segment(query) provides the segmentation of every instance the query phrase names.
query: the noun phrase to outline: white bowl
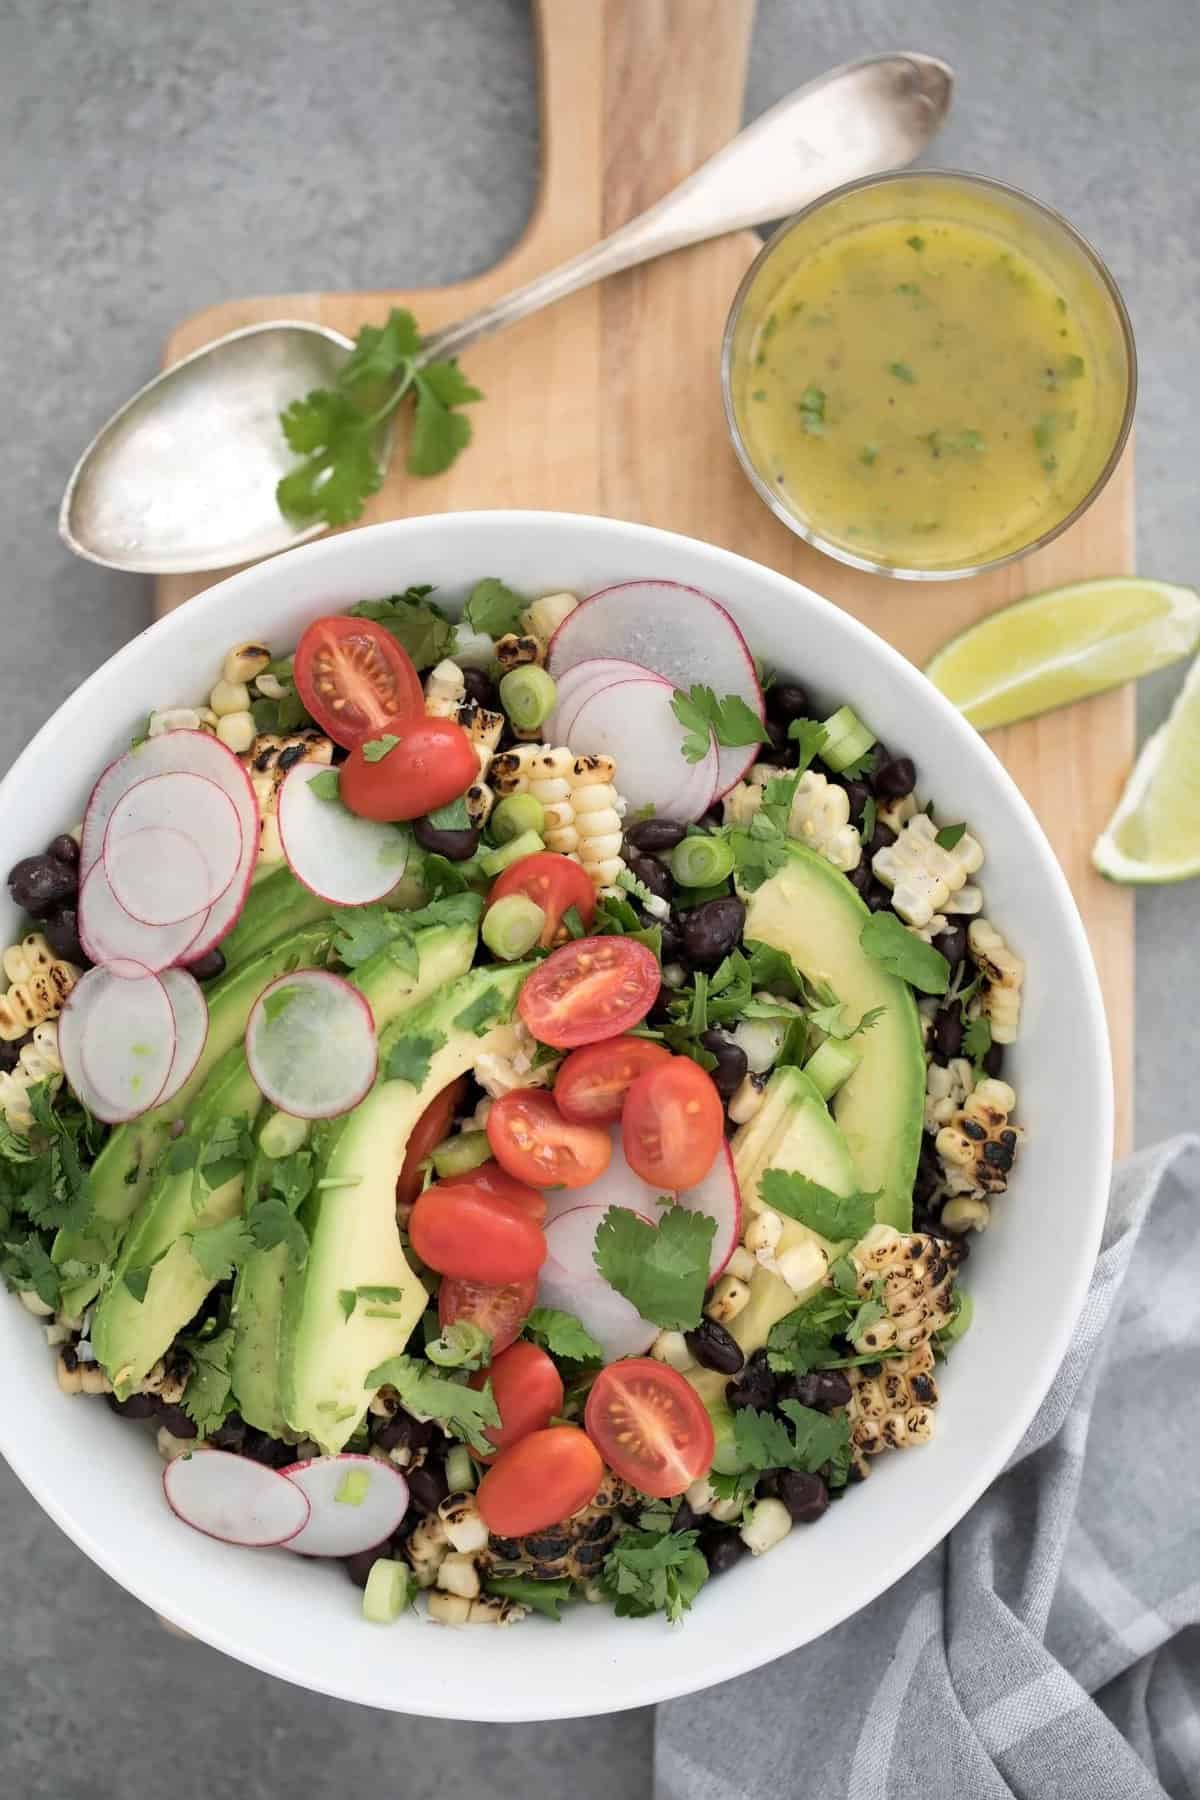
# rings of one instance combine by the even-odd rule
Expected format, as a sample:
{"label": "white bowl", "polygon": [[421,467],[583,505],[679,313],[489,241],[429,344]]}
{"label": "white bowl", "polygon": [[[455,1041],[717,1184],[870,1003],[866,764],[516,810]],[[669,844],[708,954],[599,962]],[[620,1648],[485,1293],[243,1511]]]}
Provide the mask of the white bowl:
{"label": "white bowl", "polygon": [[[1030,810],[986,744],[905,660],[865,628],[810,591],[735,555],[680,536],[602,518],[515,511],[415,518],[322,540],[229,578],[132,642],[78,689],[36,737],[0,786],[0,870],[78,819],[94,776],[151,708],[201,697],[231,643],[251,636],[285,647],[319,613],[430,581],[449,605],[479,577],[494,574],[525,591],[588,590],[630,577],[673,578],[713,593],[737,616],[754,649],[830,702],[850,701],[888,745],[910,752],[942,818],[966,818],[985,845],[987,909],[1029,964],[1021,1039],[1009,1063],[1027,1136],[1013,1184],[967,1266],[977,1319],[944,1371],[936,1441],[916,1452],[881,1457],[869,1482],[761,1561],[744,1563],[709,1586],[683,1627],[616,1619],[606,1606],[577,1606],[559,1627],[534,1617],[511,1632],[439,1629],[413,1617],[386,1630],[366,1624],[346,1574],[277,1552],[231,1549],[187,1529],[165,1507],[152,1440],[99,1404],[60,1395],[40,1329],[13,1298],[0,1300],[0,1364],[6,1372],[0,1451],[63,1531],[117,1581],[186,1631],[262,1670],[317,1691],[400,1712],[506,1722],[596,1713],[657,1702],[739,1675],[818,1636],[872,1600],[940,1540],[1003,1467],[1055,1375],[1085,1291],[1105,1213],[1111,1154],[1111,1072],[1100,994],[1084,931],[1062,874]],[[12,942],[18,916],[7,900],[2,942]]]}

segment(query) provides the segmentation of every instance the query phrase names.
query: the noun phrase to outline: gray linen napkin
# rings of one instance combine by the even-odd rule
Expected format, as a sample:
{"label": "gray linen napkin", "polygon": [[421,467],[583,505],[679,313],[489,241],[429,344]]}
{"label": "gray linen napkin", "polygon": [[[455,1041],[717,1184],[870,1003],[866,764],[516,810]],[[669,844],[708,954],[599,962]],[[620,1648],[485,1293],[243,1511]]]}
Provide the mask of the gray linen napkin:
{"label": "gray linen napkin", "polygon": [[1117,1173],[1104,1242],[1077,1331],[1053,1387],[1003,1476],[936,1550],[864,1612],[805,1648],[744,1678],[658,1709],[655,1800],[1002,1800],[1200,1800],[1200,1168],[1200,1138],[1180,1137],[1129,1159]]}

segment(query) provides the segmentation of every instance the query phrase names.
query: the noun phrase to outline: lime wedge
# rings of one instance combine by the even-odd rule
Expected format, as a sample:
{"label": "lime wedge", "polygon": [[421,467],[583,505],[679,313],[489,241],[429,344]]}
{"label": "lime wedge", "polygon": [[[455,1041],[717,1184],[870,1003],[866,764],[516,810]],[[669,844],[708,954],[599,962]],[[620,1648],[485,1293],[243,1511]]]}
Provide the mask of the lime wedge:
{"label": "lime wedge", "polygon": [[1149,738],[1142,750],[1113,818],[1093,848],[1093,861],[1102,874],[1117,882],[1147,884],[1172,882],[1200,875],[1200,662],[1196,660],[1165,724]]}
{"label": "lime wedge", "polygon": [[1061,707],[1140,677],[1196,650],[1200,643],[1200,597],[1193,589],[1124,576],[1092,580],[1049,590],[995,612],[950,641],[926,667],[925,674],[982,732]]}

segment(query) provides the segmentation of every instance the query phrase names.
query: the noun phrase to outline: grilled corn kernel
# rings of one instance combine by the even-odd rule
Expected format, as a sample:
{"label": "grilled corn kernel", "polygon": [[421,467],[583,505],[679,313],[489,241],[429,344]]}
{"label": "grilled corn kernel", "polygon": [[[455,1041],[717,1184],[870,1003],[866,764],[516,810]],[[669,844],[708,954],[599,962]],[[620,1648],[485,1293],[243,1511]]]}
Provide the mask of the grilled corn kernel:
{"label": "grilled corn kernel", "polygon": [[695,1365],[682,1332],[673,1330],[662,1330],[651,1347],[651,1356],[655,1359],[663,1362],[680,1373],[685,1373]]}
{"label": "grilled corn kernel", "polygon": [[862,844],[858,829],[849,822],[849,797],[845,789],[832,783],[819,772],[809,769],[799,776],[788,817],[788,835],[815,850],[843,872],[849,873],[859,866],[862,855]]}
{"label": "grilled corn kernel", "polygon": [[199,730],[203,724],[202,711],[209,710],[187,707],[177,707],[157,710],[151,713],[146,734],[152,738],[175,730]]}
{"label": "grilled corn kernel", "polygon": [[1021,1137],[1020,1130],[1009,1122],[1017,1100],[1009,1084],[989,1077],[980,1081],[950,1122],[938,1131],[935,1143],[951,1195],[972,1194],[979,1197],[1005,1191]]}
{"label": "grilled corn kernel", "polygon": [[462,1490],[449,1495],[438,1505],[438,1516],[450,1546],[457,1553],[474,1554],[486,1549],[488,1541],[488,1532],[481,1515],[473,1492]]}
{"label": "grilled corn kernel", "polygon": [[575,610],[579,603],[575,596],[565,591],[550,594],[533,601],[521,617],[520,622],[522,630],[547,645],[560,625]]}
{"label": "grilled corn kernel", "polygon": [[742,1312],[750,1299],[750,1286],[732,1275],[725,1274],[719,1279],[705,1308],[706,1315],[717,1323],[728,1324]]}
{"label": "grilled corn kernel", "polygon": [[272,659],[270,651],[266,646],[252,642],[245,642],[230,649],[225,656],[222,672],[223,681],[230,685],[246,684],[255,680],[266,671]]}
{"label": "grilled corn kernel", "polygon": [[762,1255],[773,1256],[782,1236],[783,1222],[781,1215],[769,1208],[764,1206],[751,1221],[744,1234],[744,1247],[756,1257]]}
{"label": "grilled corn kernel", "polygon": [[529,1609],[516,1601],[486,1594],[472,1601],[458,1595],[437,1591],[430,1594],[428,1601],[428,1611],[430,1619],[443,1625],[488,1625],[504,1627],[518,1623],[527,1616]]}
{"label": "grilled corn kernel", "polygon": [[969,875],[978,870],[984,860],[982,846],[965,830],[951,850],[938,843],[938,829],[927,813],[918,813],[906,823],[894,842],[879,849],[872,858],[873,874],[892,890],[892,907],[906,923],[920,927],[928,924],[936,913],[945,911],[952,896],[963,888]]}
{"label": "grilled corn kernel", "polygon": [[728,1103],[727,1111],[730,1121],[738,1125],[745,1124],[756,1115],[763,1103],[766,1078],[747,1074],[741,1081]]}
{"label": "grilled corn kernel", "polygon": [[221,679],[214,686],[210,695],[210,706],[219,718],[228,715],[248,711],[250,704],[250,695],[248,687],[244,681],[233,681]]}
{"label": "grilled corn kernel", "polygon": [[282,681],[276,676],[269,672],[262,672],[255,678],[254,685],[258,693],[264,697],[277,700],[282,699],[287,691]]}
{"label": "grilled corn kernel", "polygon": [[993,1043],[1007,1044],[1015,1041],[1019,1027],[1022,989],[1025,971],[1024,962],[1011,951],[998,931],[985,919],[976,917],[968,928],[968,943],[971,954],[983,977],[981,1003],[984,1016],[989,1020]]}
{"label": "grilled corn kernel", "polygon": [[11,1041],[23,1036],[42,1022],[57,1017],[81,973],[73,964],[55,957],[43,933],[33,932],[4,954],[4,968],[12,980],[9,990],[0,997],[0,1039]]}
{"label": "grilled corn kernel", "polygon": [[480,1579],[474,1558],[469,1554],[453,1552],[443,1558],[437,1571],[436,1585],[439,1590],[470,1600],[478,1597],[481,1591]]}
{"label": "grilled corn kernel", "polygon": [[741,1540],[755,1557],[760,1556],[779,1544],[791,1531],[793,1522],[787,1507],[778,1499],[769,1497],[756,1501],[747,1509],[745,1521],[739,1532]]}
{"label": "grilled corn kernel", "polygon": [[747,1247],[740,1245],[733,1251],[726,1268],[726,1272],[745,1282],[751,1282],[758,1266],[756,1259]]}
{"label": "grilled corn kernel", "polygon": [[990,1222],[990,1207],[988,1201],[969,1195],[961,1195],[947,1201],[942,1210],[940,1222],[943,1229],[957,1236],[971,1230],[980,1231],[987,1229]]}
{"label": "grilled corn kernel", "polygon": [[684,1499],[693,1512],[698,1516],[704,1516],[711,1512],[716,1501],[716,1494],[708,1477],[701,1477],[691,1483],[685,1492]]}
{"label": "grilled corn kernel", "polygon": [[449,1539],[443,1522],[436,1513],[422,1519],[406,1541],[404,1548],[405,1554],[413,1570],[418,1586],[428,1588],[433,1586],[440,1566],[450,1549]]}
{"label": "grilled corn kernel", "polygon": [[821,1246],[812,1241],[807,1240],[789,1248],[777,1257],[774,1263],[774,1270],[797,1296],[818,1285],[824,1280],[828,1270],[828,1258]]}
{"label": "grilled corn kernel", "polygon": [[449,659],[444,659],[430,671],[425,683],[425,711],[428,716],[453,718],[465,700],[466,690],[463,672],[457,663]]}
{"label": "grilled corn kernel", "polygon": [[252,714],[247,710],[231,710],[219,716],[216,729],[217,738],[229,749],[239,755],[250,749],[254,742],[256,733]]}

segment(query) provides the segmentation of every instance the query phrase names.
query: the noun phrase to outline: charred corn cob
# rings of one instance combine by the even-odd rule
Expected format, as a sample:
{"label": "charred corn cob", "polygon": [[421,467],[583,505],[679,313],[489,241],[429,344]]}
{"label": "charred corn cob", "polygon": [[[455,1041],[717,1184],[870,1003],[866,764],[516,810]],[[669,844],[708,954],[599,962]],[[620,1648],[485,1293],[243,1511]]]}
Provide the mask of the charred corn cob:
{"label": "charred corn cob", "polygon": [[999,933],[989,921],[981,917],[973,920],[968,929],[968,943],[971,954],[983,977],[980,1000],[981,1010],[989,1022],[993,1042],[1007,1044],[1015,1041],[1019,1027],[1022,989],[1025,970],[1024,962],[1011,951]]}
{"label": "charred corn cob", "polygon": [[428,1616],[435,1622],[447,1625],[478,1625],[509,1626],[519,1622],[527,1616],[529,1608],[511,1599],[485,1594],[473,1600],[454,1594],[436,1591],[430,1594],[428,1601]]}
{"label": "charred corn cob", "polygon": [[545,648],[538,638],[532,635],[509,632],[496,641],[495,650],[496,659],[502,671],[506,673],[514,668],[533,664],[540,665],[544,662]]}
{"label": "charred corn cob", "polygon": [[431,1514],[421,1520],[405,1542],[404,1549],[408,1561],[413,1570],[417,1585],[423,1588],[433,1588],[442,1563],[451,1548],[444,1524],[438,1514]]}
{"label": "charred corn cob", "polygon": [[260,817],[258,862],[261,867],[273,865],[283,861],[283,848],[277,821],[278,792],[290,768],[301,762],[329,766],[332,761],[333,746],[331,740],[314,727],[287,734],[262,733],[255,735],[238,756],[249,776],[258,802]]}
{"label": "charred corn cob", "polygon": [[428,716],[454,718],[460,706],[464,704],[466,697],[465,681],[462,669],[453,661],[447,658],[436,664],[426,677],[424,692],[425,696],[425,711]]}
{"label": "charred corn cob", "polygon": [[597,887],[614,885],[625,865],[621,854],[623,805],[613,783],[615,764],[609,756],[573,756],[569,749],[542,744],[520,745],[495,757],[492,767],[495,788],[503,795],[528,792],[542,804],[546,815],[543,836],[547,847],[580,862]]}
{"label": "charred corn cob", "polygon": [[952,1318],[955,1270],[963,1254],[961,1247],[923,1234],[901,1234],[890,1226],[875,1225],[851,1254],[859,1275],[858,1290],[864,1300],[879,1290],[885,1315],[864,1331],[853,1345],[859,1355],[898,1349],[902,1354],[874,1364],[851,1366],[846,1372],[852,1389],[847,1414],[850,1422],[854,1472],[861,1480],[870,1472],[867,1459],[890,1447],[898,1448],[926,1441],[933,1435],[937,1390],[933,1375],[933,1338]]}
{"label": "charred corn cob", "polygon": [[952,1121],[955,1115],[963,1106],[973,1087],[973,1073],[971,1064],[966,1058],[953,1058],[945,1067],[932,1061],[927,1070],[925,1112],[925,1131],[934,1133]]}
{"label": "charred corn cob", "polygon": [[35,1026],[30,1043],[22,1045],[16,1069],[0,1074],[0,1108],[11,1130],[25,1136],[33,1128],[33,1116],[29,1101],[29,1089],[41,1082],[48,1082],[53,1090],[60,1086],[63,1072],[58,1049],[58,1028],[55,1020],[47,1020]]}
{"label": "charred corn cob", "polygon": [[937,827],[927,813],[917,813],[904,825],[895,842],[878,850],[871,861],[874,875],[893,891],[892,907],[906,923],[920,927],[928,924],[936,913],[945,911],[952,895],[957,894],[983,862],[983,847],[965,831],[951,850],[945,849],[937,841]]}
{"label": "charred corn cob", "polygon": [[1015,1091],[1005,1082],[986,1076],[976,1084],[958,1112],[939,1130],[935,1142],[946,1176],[950,1194],[982,1197],[1005,1191],[1021,1135],[1009,1121],[1016,1104]]}
{"label": "charred corn cob", "polygon": [[222,679],[230,683],[244,683],[256,682],[267,669],[272,659],[269,647],[255,641],[247,641],[232,647],[226,654],[222,668]]}
{"label": "charred corn cob", "polygon": [[11,984],[7,993],[0,997],[0,1039],[11,1041],[21,1037],[45,1020],[56,1018],[82,972],[72,964],[54,956],[43,933],[34,931],[26,935],[19,944],[5,949],[2,967]]}
{"label": "charred corn cob", "polygon": [[[843,872],[851,873],[861,862],[862,845],[858,829],[850,823],[850,804],[847,792],[816,770],[805,770],[796,783],[788,818],[787,835],[817,851]],[[760,763],[723,798],[723,821],[726,826],[746,826],[762,804],[766,784],[775,778],[790,779],[790,770]]]}

